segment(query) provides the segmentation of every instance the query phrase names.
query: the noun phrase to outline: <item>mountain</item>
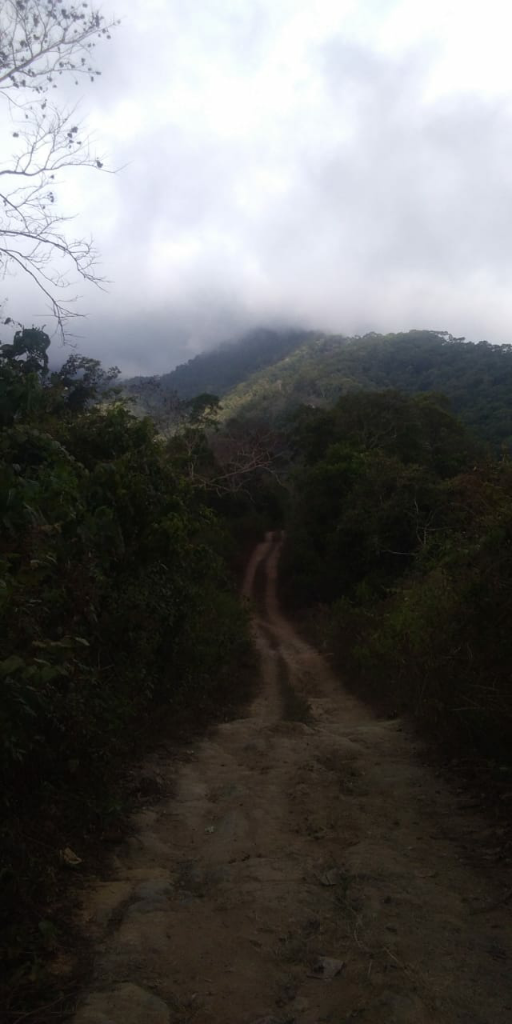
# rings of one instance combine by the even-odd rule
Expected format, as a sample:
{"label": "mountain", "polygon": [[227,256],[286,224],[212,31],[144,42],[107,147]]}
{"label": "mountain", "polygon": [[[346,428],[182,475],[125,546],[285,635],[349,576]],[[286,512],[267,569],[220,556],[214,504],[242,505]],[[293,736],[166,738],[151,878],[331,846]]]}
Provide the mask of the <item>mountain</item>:
{"label": "mountain", "polygon": [[124,383],[124,392],[133,399],[138,410],[163,421],[171,416],[176,399],[187,400],[206,391],[222,398],[222,420],[237,417],[263,418],[275,422],[281,421],[298,405],[329,406],[342,394],[359,390],[379,391],[392,389],[410,393],[433,392],[446,395],[452,408],[475,433],[495,446],[512,444],[512,346],[467,342],[443,331],[415,330],[404,333],[348,337],[296,330],[283,332],[261,329],[214,350],[202,354],[159,378],[134,378]]}
{"label": "mountain", "polygon": [[406,333],[352,337],[316,335],[304,339],[303,343],[281,359],[253,374],[230,390],[223,398],[223,417],[258,417],[278,421],[299,404],[322,406],[332,404],[340,395],[357,390],[400,390],[408,393],[433,392],[445,395],[450,401],[452,409],[481,437],[495,445],[512,443],[512,345],[492,345],[485,341],[474,343],[437,331],[411,331]]}
{"label": "mountain", "polygon": [[137,377],[126,380],[122,385],[125,392],[136,398],[138,405],[150,414],[154,410],[156,383],[161,394],[174,394],[186,400],[206,392],[221,396],[255,373],[259,372],[281,360],[300,346],[314,339],[316,335],[301,330],[279,331],[261,328],[250,332],[231,342],[227,342],[215,349],[200,354],[171,371],[156,378]]}

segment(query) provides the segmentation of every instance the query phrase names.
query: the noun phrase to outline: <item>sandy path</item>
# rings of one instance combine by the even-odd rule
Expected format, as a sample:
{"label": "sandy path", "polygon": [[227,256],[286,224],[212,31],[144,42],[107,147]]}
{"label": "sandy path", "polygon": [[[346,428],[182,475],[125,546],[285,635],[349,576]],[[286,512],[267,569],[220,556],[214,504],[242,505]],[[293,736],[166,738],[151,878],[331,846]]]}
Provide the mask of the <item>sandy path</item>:
{"label": "sandy path", "polygon": [[[471,867],[465,852],[478,840],[485,823],[458,808],[456,799],[419,759],[415,746],[398,722],[377,721],[343,690],[319,655],[300,639],[279,612],[275,588],[279,543],[270,537],[256,549],[246,576],[245,594],[257,594],[259,609],[255,624],[262,668],[262,688],[247,717],[223,725],[178,762],[170,761],[165,771],[175,778],[174,796],[136,815],[134,836],[118,851],[111,878],[90,888],[84,906],[84,930],[96,940],[94,986],[75,1018],[75,1024],[253,1024],[311,1024],[359,1021],[365,1024],[503,1024],[512,1020],[511,933],[507,906],[490,909],[504,894],[503,888]],[[322,956],[345,964],[332,981],[320,977]]]}

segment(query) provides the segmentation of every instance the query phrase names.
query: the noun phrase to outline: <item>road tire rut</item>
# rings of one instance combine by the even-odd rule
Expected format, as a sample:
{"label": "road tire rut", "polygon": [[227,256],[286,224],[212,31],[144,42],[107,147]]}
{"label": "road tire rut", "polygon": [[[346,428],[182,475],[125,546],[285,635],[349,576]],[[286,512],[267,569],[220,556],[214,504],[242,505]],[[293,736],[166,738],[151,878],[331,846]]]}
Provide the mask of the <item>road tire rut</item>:
{"label": "road tire rut", "polygon": [[[469,854],[486,822],[459,809],[455,797],[421,760],[421,751],[399,721],[378,721],[342,688],[318,653],[300,638],[279,610],[276,589],[280,541],[270,533],[254,552],[245,577],[244,594],[254,602],[254,629],[261,660],[261,688],[246,718],[224,723],[193,749],[170,759],[165,769],[174,794],[134,816],[132,837],[117,850],[109,879],[93,879],[84,896],[80,926],[95,946],[94,974],[89,992],[84,994],[73,1024],[254,1024],[315,1024],[360,1021],[364,1024],[504,1024],[512,1019],[510,910],[499,902],[499,882],[471,866]],[[324,981],[322,957],[335,961],[335,977]]]}

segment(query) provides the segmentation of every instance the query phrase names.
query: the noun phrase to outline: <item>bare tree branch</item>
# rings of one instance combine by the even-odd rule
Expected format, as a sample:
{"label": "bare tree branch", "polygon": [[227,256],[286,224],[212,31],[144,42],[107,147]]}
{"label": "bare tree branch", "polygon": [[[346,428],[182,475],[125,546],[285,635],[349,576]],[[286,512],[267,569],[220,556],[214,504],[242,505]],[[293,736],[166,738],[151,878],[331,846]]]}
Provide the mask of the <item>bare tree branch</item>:
{"label": "bare tree branch", "polygon": [[90,140],[82,131],[74,110],[64,110],[49,101],[46,95],[62,75],[73,75],[76,83],[85,75],[93,82],[99,73],[91,64],[91,53],[98,38],[109,38],[116,21],[108,21],[88,3],[66,6],[59,0],[4,0],[0,7],[0,99],[12,128],[13,150],[10,158],[0,162],[0,274],[22,270],[49,301],[51,310],[62,332],[69,317],[78,315],[70,304],[73,300],[60,301],[58,291],[70,285],[69,272],[100,286],[104,281],[97,271],[97,254],[90,239],[70,237],[67,225],[71,219],[57,213],[55,188],[61,172],[77,167],[103,169],[103,162],[92,152]]}
{"label": "bare tree branch", "polygon": [[247,490],[247,486],[256,479],[266,476],[271,476],[284,487],[290,455],[289,450],[281,434],[261,424],[254,425],[234,423],[228,425],[226,429],[210,438],[210,444],[215,460],[215,471],[209,480],[209,485],[219,493],[235,493]]}

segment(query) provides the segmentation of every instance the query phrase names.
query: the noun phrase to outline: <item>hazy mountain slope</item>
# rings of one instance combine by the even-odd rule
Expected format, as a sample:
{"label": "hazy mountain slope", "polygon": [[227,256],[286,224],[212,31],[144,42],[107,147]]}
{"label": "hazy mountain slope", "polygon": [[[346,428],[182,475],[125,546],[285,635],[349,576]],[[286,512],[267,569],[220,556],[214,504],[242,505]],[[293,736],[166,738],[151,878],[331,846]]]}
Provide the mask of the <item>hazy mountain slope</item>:
{"label": "hazy mountain slope", "polygon": [[484,341],[476,344],[453,338],[444,332],[423,331],[349,338],[317,332],[293,331],[255,330],[237,341],[198,356],[159,378],[134,378],[123,383],[123,389],[135,402],[135,410],[161,419],[172,414],[173,394],[185,400],[206,391],[222,397],[222,418],[254,416],[277,421],[299,404],[330,405],[341,394],[358,389],[379,390],[391,388],[411,393],[432,391],[444,394],[450,399],[453,409],[482,437],[495,445],[512,443],[512,346],[491,345]]}
{"label": "hazy mountain slope", "polygon": [[453,409],[481,436],[493,443],[512,442],[512,346],[491,345],[487,342],[467,343],[443,333],[424,331],[414,331],[400,334],[370,335],[360,338],[329,337],[318,335],[305,341],[302,345],[279,361],[253,374],[223,397],[223,416],[262,416],[277,420],[293,406],[303,403],[314,405],[329,404],[341,394],[354,389],[397,389],[409,392],[433,391],[445,394],[451,401]]}
{"label": "hazy mountain slope", "polygon": [[[281,331],[257,329],[232,342],[226,343],[213,350],[202,353],[158,378],[161,388],[166,391],[177,393],[180,398],[189,399],[201,393],[208,392],[221,396],[254,373],[262,370],[280,360],[302,344],[319,336],[310,332],[295,330]],[[151,378],[137,377],[125,382],[125,388],[129,389],[136,385],[138,395]]]}

